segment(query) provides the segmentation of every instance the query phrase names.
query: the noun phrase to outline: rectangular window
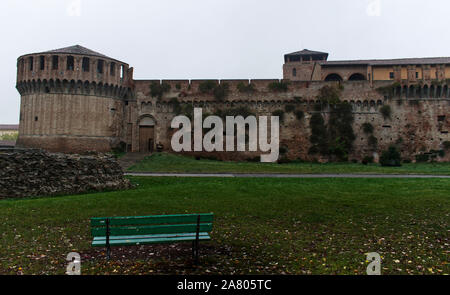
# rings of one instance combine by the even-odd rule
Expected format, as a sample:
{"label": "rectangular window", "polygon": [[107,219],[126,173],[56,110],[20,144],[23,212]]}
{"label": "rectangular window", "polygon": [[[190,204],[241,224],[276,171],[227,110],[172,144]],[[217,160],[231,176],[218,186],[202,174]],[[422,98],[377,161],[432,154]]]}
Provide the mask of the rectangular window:
{"label": "rectangular window", "polygon": [[33,57],[30,57],[29,60],[29,70],[32,71],[33,71],[33,65],[34,61]]}
{"label": "rectangular window", "polygon": [[57,56],[52,56],[52,68],[53,70],[57,70],[59,66],[59,57]]}
{"label": "rectangular window", "polygon": [[103,60],[98,60],[97,65],[97,73],[102,74],[103,74],[104,62]]}
{"label": "rectangular window", "polygon": [[44,70],[45,68],[45,56],[40,56],[40,70]]}
{"label": "rectangular window", "polygon": [[67,70],[72,70],[73,72],[74,68],[74,57],[72,56],[68,56],[67,59]]}
{"label": "rectangular window", "polygon": [[110,65],[110,74],[111,76],[115,76],[115,64],[113,61]]}
{"label": "rectangular window", "polygon": [[390,72],[390,73],[389,76],[390,74],[390,79],[394,79],[394,72]]}
{"label": "rectangular window", "polygon": [[89,72],[90,70],[90,62],[89,58],[84,57],[82,63],[82,68],[83,72]]}
{"label": "rectangular window", "polygon": [[419,73],[417,71],[416,73],[416,79],[420,78],[419,77]]}

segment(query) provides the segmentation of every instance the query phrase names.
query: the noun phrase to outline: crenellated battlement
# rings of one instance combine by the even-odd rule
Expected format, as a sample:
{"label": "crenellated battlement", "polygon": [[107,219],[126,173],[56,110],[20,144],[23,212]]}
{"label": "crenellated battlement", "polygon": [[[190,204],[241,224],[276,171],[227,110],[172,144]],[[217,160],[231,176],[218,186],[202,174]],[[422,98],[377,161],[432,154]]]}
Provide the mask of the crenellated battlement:
{"label": "crenellated battlement", "polygon": [[106,84],[121,87],[128,87],[132,86],[133,76],[133,70],[125,63],[108,57],[80,46],[75,46],[41,53],[28,54],[19,57],[17,63],[17,83],[32,81],[59,81],[87,81],[91,83],[102,84]]}
{"label": "crenellated battlement", "polygon": [[19,81],[16,87],[20,94],[23,96],[34,94],[56,94],[79,95],[114,98],[115,99],[126,100],[133,99],[134,95],[131,87],[127,87],[110,84],[106,84],[87,81],[63,80],[58,79],[56,80],[51,79],[49,80],[36,80]]}

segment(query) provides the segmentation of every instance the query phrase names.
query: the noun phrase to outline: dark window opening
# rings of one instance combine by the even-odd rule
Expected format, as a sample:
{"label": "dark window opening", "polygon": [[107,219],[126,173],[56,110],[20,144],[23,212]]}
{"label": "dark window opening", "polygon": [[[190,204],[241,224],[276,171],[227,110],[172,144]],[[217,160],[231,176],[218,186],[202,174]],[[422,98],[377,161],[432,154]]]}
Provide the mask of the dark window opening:
{"label": "dark window opening", "polygon": [[325,79],[325,81],[343,81],[342,77],[340,75],[336,74],[332,74],[328,75]]}
{"label": "dark window opening", "polygon": [[116,65],[113,61],[110,65],[110,74],[111,76],[115,76],[115,67]]}
{"label": "dark window opening", "polygon": [[44,70],[45,68],[45,56],[40,56],[40,70]]}
{"label": "dark window opening", "polygon": [[416,79],[420,78],[419,77],[419,73],[417,71],[416,73]]}
{"label": "dark window opening", "polygon": [[82,61],[82,68],[83,72],[89,72],[90,70],[90,62],[89,58],[84,57]]}
{"label": "dark window opening", "polygon": [[391,78],[389,79],[394,79],[394,72],[390,72],[389,77]]}
{"label": "dark window opening", "polygon": [[103,74],[104,62],[103,60],[98,60],[97,67],[97,73],[102,74]]}
{"label": "dark window opening", "polygon": [[312,56],[312,60],[315,61],[325,60],[324,59],[324,57],[320,56]]}
{"label": "dark window opening", "polygon": [[440,122],[445,121],[446,116],[445,115],[443,116],[438,116],[438,121]]}
{"label": "dark window opening", "polygon": [[74,70],[74,57],[72,56],[68,56],[67,59],[67,70]]}
{"label": "dark window opening", "polygon": [[36,121],[38,121],[38,117],[36,115],[35,120]]}
{"label": "dark window opening", "polygon": [[53,56],[52,59],[52,68],[53,70],[57,70],[59,66],[59,57],[57,56]]}
{"label": "dark window opening", "polygon": [[29,60],[29,70],[32,71],[33,71],[33,65],[34,61],[33,57],[30,57]]}
{"label": "dark window opening", "polygon": [[359,73],[356,73],[352,75],[349,78],[350,81],[361,81],[366,80],[365,76],[364,75]]}
{"label": "dark window opening", "polygon": [[294,67],[293,71],[293,75],[294,77],[297,76],[297,71]]}

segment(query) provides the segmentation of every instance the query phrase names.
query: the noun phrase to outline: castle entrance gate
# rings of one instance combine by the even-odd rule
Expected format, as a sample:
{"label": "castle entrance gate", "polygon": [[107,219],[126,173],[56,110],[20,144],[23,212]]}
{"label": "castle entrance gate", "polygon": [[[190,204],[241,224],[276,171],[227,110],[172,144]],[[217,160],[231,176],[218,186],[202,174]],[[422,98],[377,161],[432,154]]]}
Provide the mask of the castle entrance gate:
{"label": "castle entrance gate", "polygon": [[145,117],[140,120],[139,129],[140,152],[149,153],[147,152],[153,153],[155,145],[155,122],[153,118],[149,117]]}

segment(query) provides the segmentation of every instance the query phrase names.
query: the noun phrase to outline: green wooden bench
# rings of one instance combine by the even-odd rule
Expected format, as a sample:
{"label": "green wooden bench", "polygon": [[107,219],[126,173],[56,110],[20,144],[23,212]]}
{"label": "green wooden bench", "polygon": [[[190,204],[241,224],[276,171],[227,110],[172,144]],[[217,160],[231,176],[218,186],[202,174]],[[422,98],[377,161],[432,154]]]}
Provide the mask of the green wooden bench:
{"label": "green wooden bench", "polygon": [[150,216],[108,217],[98,218],[91,218],[91,231],[93,238],[92,247],[107,247],[107,257],[109,260],[112,246],[122,246],[185,242],[193,241],[192,251],[195,262],[198,263],[199,241],[210,240],[211,238],[209,234],[212,230],[213,214],[209,213],[207,214],[160,215]]}

